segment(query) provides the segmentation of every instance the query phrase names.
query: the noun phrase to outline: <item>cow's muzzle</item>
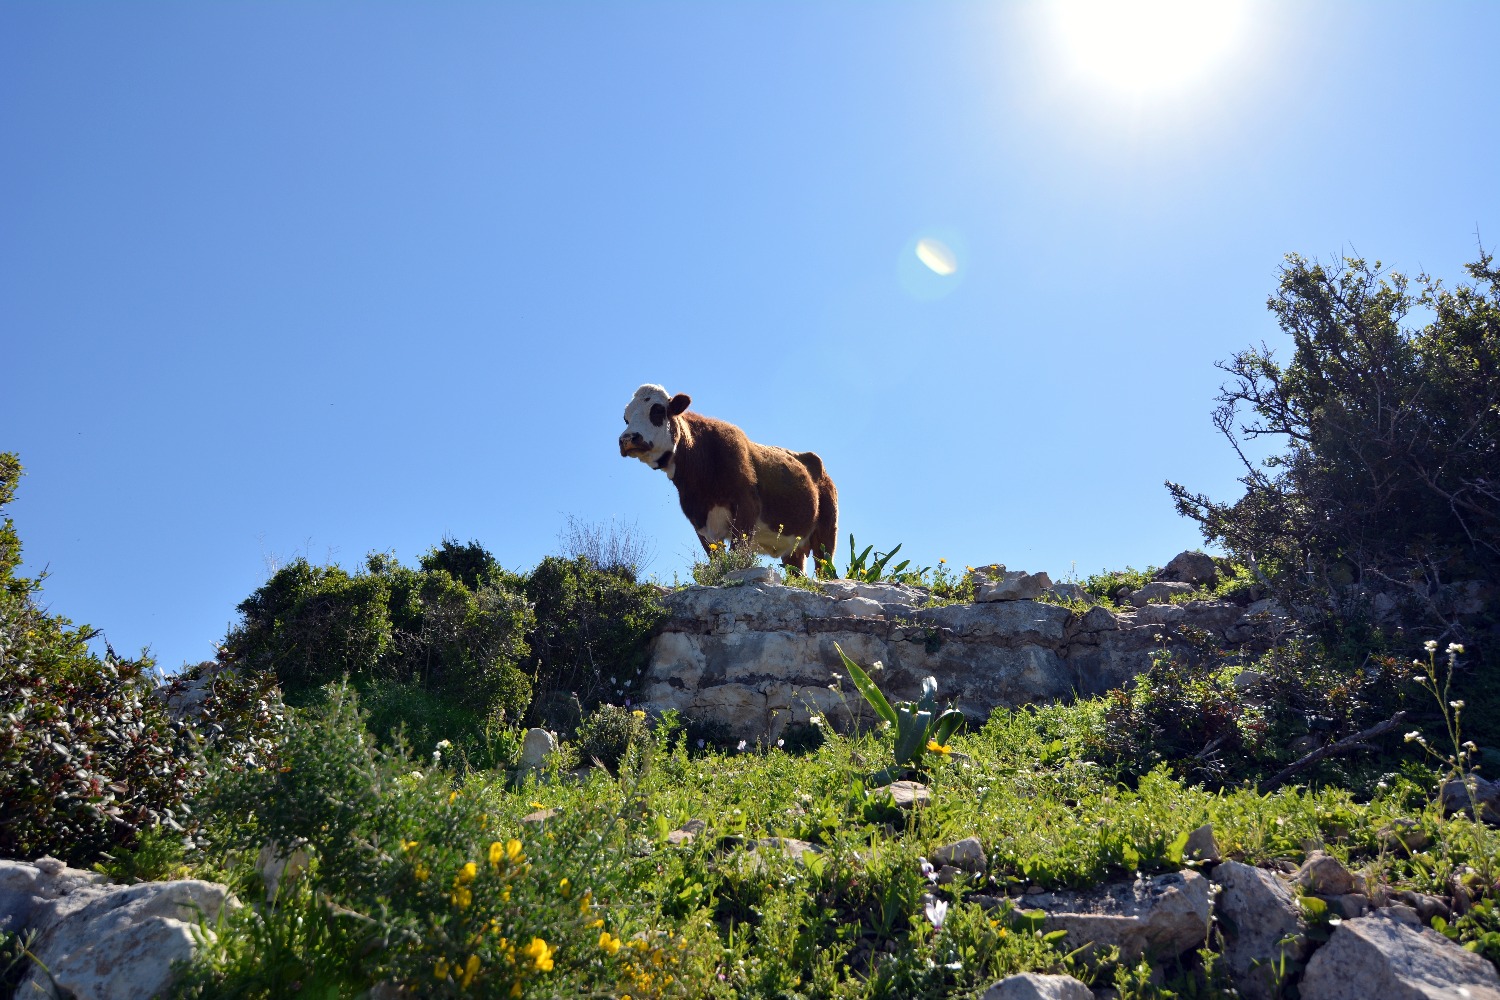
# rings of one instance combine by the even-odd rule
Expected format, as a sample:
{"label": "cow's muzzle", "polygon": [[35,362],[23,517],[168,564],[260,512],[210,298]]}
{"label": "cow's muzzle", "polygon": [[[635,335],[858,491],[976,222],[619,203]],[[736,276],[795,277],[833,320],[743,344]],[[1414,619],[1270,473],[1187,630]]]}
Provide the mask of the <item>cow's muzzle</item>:
{"label": "cow's muzzle", "polygon": [[633,433],[622,434],[619,440],[620,453],[622,457],[629,457],[650,452],[650,446],[641,434],[632,432]]}

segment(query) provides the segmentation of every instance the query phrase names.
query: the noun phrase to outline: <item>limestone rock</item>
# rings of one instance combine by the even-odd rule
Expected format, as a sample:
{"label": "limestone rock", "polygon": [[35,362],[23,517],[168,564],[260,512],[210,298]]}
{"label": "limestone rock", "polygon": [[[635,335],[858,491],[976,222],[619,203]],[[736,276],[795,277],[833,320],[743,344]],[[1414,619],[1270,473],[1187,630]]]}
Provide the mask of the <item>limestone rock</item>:
{"label": "limestone rock", "polygon": [[1339,860],[1320,850],[1314,850],[1294,875],[1293,881],[1307,889],[1310,893],[1322,896],[1338,896],[1360,892],[1364,889],[1364,879],[1351,873]]}
{"label": "limestone rock", "polygon": [[527,730],[524,737],[520,765],[522,769],[540,770],[545,768],[549,757],[557,750],[557,739],[555,734],[545,729],[533,728]]}
{"label": "limestone rock", "polygon": [[1452,778],[1441,785],[1440,796],[1445,815],[1461,812],[1473,815],[1475,806],[1481,819],[1487,823],[1500,824],[1500,781],[1489,781],[1476,774],[1470,774],[1467,786],[1463,780]]}
{"label": "limestone rock", "polygon": [[784,585],[781,576],[774,568],[765,566],[753,566],[744,569],[729,571],[724,574],[723,579],[726,584],[777,586]]}
{"label": "limestone rock", "polygon": [[696,838],[706,827],[705,821],[698,819],[690,819],[680,827],[668,833],[666,838],[669,843],[675,846],[682,846],[693,842]]}
{"label": "limestone rock", "polygon": [[1094,995],[1084,983],[1070,976],[1026,973],[1010,976],[991,985],[982,996],[980,1000],[1094,1000]]}
{"label": "limestone rock", "polygon": [[272,839],[261,850],[257,858],[256,867],[265,887],[267,901],[275,901],[280,885],[293,881],[308,868],[310,861],[308,853],[302,846],[295,844],[290,847],[284,847]]}
{"label": "limestone rock", "polygon": [[1091,605],[1097,605],[1097,601],[1082,585],[1074,583],[1053,583],[1050,589],[1053,594],[1062,599],[1072,601],[1079,601]]}
{"label": "limestone rock", "polygon": [[1500,1000],[1500,978],[1491,964],[1430,929],[1417,929],[1379,915],[1344,921],[1308,962],[1299,987],[1302,1000],[1436,1000],[1450,998],[1454,1000]]}
{"label": "limestone rock", "polygon": [[1194,587],[1186,583],[1159,580],[1148,583],[1129,595],[1130,603],[1140,609],[1155,602],[1166,602],[1175,596],[1194,594]]}
{"label": "limestone rock", "polygon": [[963,870],[978,873],[986,871],[989,861],[978,837],[968,837],[953,843],[936,848],[932,853],[932,860],[938,864],[950,865]]}
{"label": "limestone rock", "polygon": [[1235,984],[1248,1000],[1271,1000],[1276,994],[1276,966],[1284,962],[1288,965],[1300,959],[1307,949],[1306,924],[1293,893],[1276,875],[1262,869],[1229,860],[1216,867],[1212,880],[1222,888],[1219,902],[1225,939],[1224,960]]}
{"label": "limestone rock", "polygon": [[11,860],[0,861],[0,931],[15,933],[31,927],[40,927],[51,924],[108,892],[111,887],[107,879],[101,874],[70,868],[53,858],[42,858],[33,864]]}
{"label": "limestone rock", "polygon": [[1418,821],[1410,818],[1397,818],[1390,824],[1381,828],[1377,833],[1381,843],[1387,850],[1403,847],[1409,852],[1421,851],[1431,843],[1431,838],[1422,828]]}
{"label": "limestone rock", "polygon": [[1033,574],[1022,571],[1008,571],[1002,566],[998,566],[998,573],[993,576],[983,571],[975,571],[976,601],[980,603],[1027,600],[1034,600],[1053,586],[1049,576],[1044,572]]}
{"label": "limestone rock", "polygon": [[872,798],[881,798],[888,794],[896,807],[904,809],[910,809],[916,806],[929,804],[931,797],[929,789],[924,785],[914,781],[901,780],[870,790],[865,794]]}
{"label": "limestone rock", "polygon": [[213,924],[224,906],[237,906],[223,885],[195,880],[167,882],[151,882],[97,892],[81,906],[57,908],[46,914],[41,906],[33,914],[32,926],[41,931],[31,950],[46,972],[34,965],[16,992],[18,996],[65,997],[69,1000],[148,1000],[168,991],[176,978],[172,965],[193,958],[202,934],[212,934],[199,924]]}
{"label": "limestone rock", "polygon": [[1222,858],[1214,836],[1212,824],[1207,823],[1191,831],[1183,849],[1183,858],[1216,865]]}
{"label": "limestone rock", "polygon": [[1046,911],[1046,930],[1066,930],[1065,949],[1070,950],[1091,944],[1098,948],[1119,946],[1123,960],[1131,961],[1146,954],[1161,958],[1175,956],[1200,945],[1206,940],[1212,907],[1208,880],[1195,871],[1187,870],[1081,892],[1046,892],[1026,897],[1026,905]]}
{"label": "limestone rock", "polygon": [[559,810],[550,807],[537,810],[527,814],[521,818],[521,822],[527,824],[542,824],[559,814]]}
{"label": "limestone rock", "polygon": [[1213,558],[1198,551],[1184,551],[1175,556],[1166,566],[1156,574],[1155,579],[1159,581],[1181,582],[1196,587],[1210,584],[1217,578],[1218,570]]}

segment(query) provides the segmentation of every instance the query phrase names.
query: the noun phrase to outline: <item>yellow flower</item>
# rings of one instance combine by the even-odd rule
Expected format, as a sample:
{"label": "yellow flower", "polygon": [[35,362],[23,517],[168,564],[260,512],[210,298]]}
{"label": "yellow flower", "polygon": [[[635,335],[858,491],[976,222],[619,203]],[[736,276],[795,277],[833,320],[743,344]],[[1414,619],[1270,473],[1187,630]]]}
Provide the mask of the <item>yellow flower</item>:
{"label": "yellow flower", "polygon": [[428,867],[425,863],[418,861],[414,867],[413,872],[416,879],[420,882],[425,882],[430,875],[430,871]]}
{"label": "yellow flower", "polygon": [[463,885],[473,881],[477,874],[477,865],[473,862],[466,862],[459,871],[455,877],[455,885]]}
{"label": "yellow flower", "polygon": [[449,971],[449,962],[444,958],[439,958],[435,964],[434,973],[436,979],[440,980],[444,980],[448,977]]}
{"label": "yellow flower", "polygon": [[518,980],[512,987],[509,995],[512,997],[518,997],[522,996],[522,989],[521,984]]}
{"label": "yellow flower", "polygon": [[644,719],[646,716],[646,712],[642,710],[637,709],[637,710],[632,711],[632,717],[639,719]]}
{"label": "yellow flower", "polygon": [[538,937],[534,937],[529,945],[524,948],[522,953],[533,960],[536,968],[540,971],[551,971],[554,965],[553,958],[554,951],[544,940]]}
{"label": "yellow flower", "polygon": [[609,954],[613,955],[617,954],[621,947],[622,943],[620,939],[611,936],[608,931],[602,931],[598,940],[598,946]]}
{"label": "yellow flower", "polygon": [[453,891],[451,898],[454,905],[460,909],[467,909],[472,903],[472,892],[465,886],[458,886]]}
{"label": "yellow flower", "polygon": [[448,803],[451,805],[461,794],[459,790],[455,790],[450,793],[448,799]]}
{"label": "yellow flower", "polygon": [[597,919],[589,923],[587,926],[591,928],[602,928],[605,922],[602,917]]}
{"label": "yellow flower", "polygon": [[541,809],[546,808],[545,804],[541,802],[537,801],[531,801],[529,804],[530,807],[534,809]]}
{"label": "yellow flower", "polygon": [[419,845],[419,842],[415,840],[408,841],[403,838],[400,842],[403,853],[409,853]]}
{"label": "yellow flower", "polygon": [[571,894],[570,889],[570,880],[566,877],[565,877],[559,881],[559,887],[565,898],[570,898]]}
{"label": "yellow flower", "polygon": [[507,886],[502,890],[501,897],[502,902],[509,902],[511,898],[511,891],[509,886]]}
{"label": "yellow flower", "polygon": [[460,981],[461,987],[467,989],[472,982],[480,968],[481,962],[478,954],[471,954],[466,963],[463,975]]}
{"label": "yellow flower", "polygon": [[580,902],[580,914],[587,914],[591,908],[592,900],[592,894],[591,890],[586,890]]}
{"label": "yellow flower", "polygon": [[942,564],[946,564],[947,560],[944,558],[940,558],[939,563],[940,561],[940,565]]}
{"label": "yellow flower", "polygon": [[939,744],[936,740],[930,739],[927,744],[926,749],[931,752],[947,755],[951,753],[951,746]]}
{"label": "yellow flower", "polygon": [[719,550],[719,544],[716,542],[712,542],[709,546],[711,552]]}
{"label": "yellow flower", "polygon": [[507,841],[506,846],[506,852],[508,860],[513,864],[518,864],[525,860],[521,841],[513,838]]}

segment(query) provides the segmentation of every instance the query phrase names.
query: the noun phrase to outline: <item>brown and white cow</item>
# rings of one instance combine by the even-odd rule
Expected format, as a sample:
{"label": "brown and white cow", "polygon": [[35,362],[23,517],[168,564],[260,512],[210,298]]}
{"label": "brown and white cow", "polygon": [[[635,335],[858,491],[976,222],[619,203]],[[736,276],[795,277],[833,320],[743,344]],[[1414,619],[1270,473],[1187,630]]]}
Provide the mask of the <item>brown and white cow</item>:
{"label": "brown and white cow", "polygon": [[752,443],[738,426],[687,411],[692,399],[686,394],[669,395],[661,385],[641,385],[624,411],[626,429],[619,438],[620,453],[664,472],[677,488],[681,505],[707,553],[711,544],[752,545],[757,551],[780,558],[785,565],[802,570],[809,552],[819,559],[832,559],[836,543],[837,492],[819,457],[813,452],[796,453],[783,448]]}

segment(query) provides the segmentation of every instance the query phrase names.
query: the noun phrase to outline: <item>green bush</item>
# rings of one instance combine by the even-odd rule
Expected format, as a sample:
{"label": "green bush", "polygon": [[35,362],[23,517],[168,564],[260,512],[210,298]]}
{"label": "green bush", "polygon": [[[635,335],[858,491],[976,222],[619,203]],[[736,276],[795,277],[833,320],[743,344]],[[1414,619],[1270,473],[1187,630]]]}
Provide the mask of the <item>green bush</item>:
{"label": "green bush", "polygon": [[525,665],[538,692],[574,695],[585,711],[601,703],[635,697],[647,662],[647,645],[666,614],[655,586],[637,581],[626,569],[601,570],[585,557],[570,559],[546,557],[519,584],[534,610],[535,626],[527,636],[531,654]]}
{"label": "green bush", "polygon": [[[109,848],[130,844],[141,831],[162,824],[180,832],[189,820],[183,804],[201,778],[197,736],[185,727],[174,723],[153,691],[150,660],[95,656],[86,645],[96,633],[37,606],[40,581],[17,576],[22,547],[9,517],[0,526],[0,857],[31,858],[49,853],[75,864],[88,864]],[[0,508],[12,501],[22,469],[14,454],[0,454]]]}
{"label": "green bush", "polygon": [[584,761],[596,760],[612,771],[617,770],[632,745],[641,745],[651,738],[644,711],[632,710],[609,704],[602,704],[585,718],[578,728],[575,738],[579,754]]}
{"label": "green bush", "polygon": [[[422,558],[421,569],[411,570],[384,553],[370,556],[364,570],[353,575],[337,567],[313,567],[302,558],[281,569],[238,607],[243,619],[225,644],[231,660],[251,671],[272,671],[294,703],[315,700],[322,685],[346,676],[366,692],[382,684],[389,690],[421,691],[411,702],[411,718],[419,727],[438,710],[433,697],[447,704],[466,733],[493,719],[520,720],[531,699],[532,685],[519,666],[528,653],[526,635],[534,620],[523,596],[511,589],[489,555],[473,543],[460,547],[448,540]],[[395,702],[383,698],[381,724],[393,728],[404,720]],[[458,738],[462,733],[449,732],[438,738]]]}

